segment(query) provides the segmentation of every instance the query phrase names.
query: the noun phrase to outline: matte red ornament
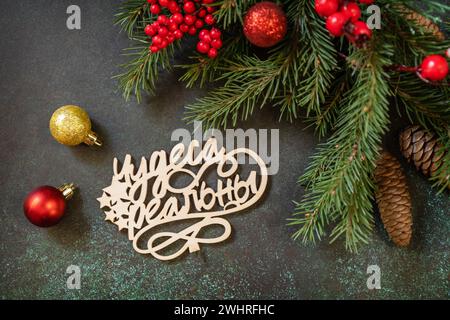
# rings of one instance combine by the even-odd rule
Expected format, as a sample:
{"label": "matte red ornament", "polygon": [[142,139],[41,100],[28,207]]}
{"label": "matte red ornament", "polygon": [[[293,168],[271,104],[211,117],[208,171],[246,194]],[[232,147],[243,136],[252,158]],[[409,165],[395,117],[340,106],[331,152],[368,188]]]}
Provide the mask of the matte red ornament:
{"label": "matte red ornament", "polygon": [[243,27],[244,34],[249,41],[254,45],[265,48],[274,46],[284,38],[287,32],[287,21],[286,16],[282,9],[279,6],[272,2],[264,1],[253,5],[248,11],[244,19],[244,29]]}
{"label": "matte red ornament", "polygon": [[59,188],[60,189],[50,186],[42,186],[32,191],[26,198],[23,205],[25,215],[32,224],[41,227],[50,227],[57,224],[64,215],[66,206],[66,201],[72,197],[75,189],[73,184],[66,184]]}

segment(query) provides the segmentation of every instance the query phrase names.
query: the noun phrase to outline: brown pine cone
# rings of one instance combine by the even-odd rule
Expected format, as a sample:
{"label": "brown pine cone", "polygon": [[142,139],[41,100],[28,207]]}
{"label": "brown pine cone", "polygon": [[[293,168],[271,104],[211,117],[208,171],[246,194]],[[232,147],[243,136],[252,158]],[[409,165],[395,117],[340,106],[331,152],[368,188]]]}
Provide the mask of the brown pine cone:
{"label": "brown pine cone", "polygon": [[413,10],[408,8],[401,4],[400,5],[399,3],[398,8],[403,14],[407,20],[413,21],[418,25],[423,27],[426,31],[435,36],[437,40],[441,41],[445,40],[445,35],[435,23],[426,17],[417,12]]}
{"label": "brown pine cone", "polygon": [[403,131],[400,135],[400,148],[403,155],[407,160],[415,165],[416,169],[423,172],[423,174],[429,177],[433,175],[439,168],[442,164],[442,160],[444,153],[439,153],[438,151],[441,147],[436,136],[432,133],[418,126],[410,126]]}
{"label": "brown pine cone", "polygon": [[411,240],[412,232],[412,217],[411,200],[405,176],[398,160],[389,153],[384,151],[377,162],[377,166],[375,172],[375,180],[377,185],[377,189],[375,196],[383,224],[390,238],[396,245],[401,247],[408,246]]}

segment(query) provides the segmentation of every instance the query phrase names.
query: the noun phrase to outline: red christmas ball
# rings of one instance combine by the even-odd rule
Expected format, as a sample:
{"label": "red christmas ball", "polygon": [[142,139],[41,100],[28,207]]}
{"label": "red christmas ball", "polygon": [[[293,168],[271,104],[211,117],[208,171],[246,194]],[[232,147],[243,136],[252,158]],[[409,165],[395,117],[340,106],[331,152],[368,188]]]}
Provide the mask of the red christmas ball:
{"label": "red christmas ball", "polygon": [[437,55],[430,55],[425,58],[422,63],[420,73],[424,78],[433,81],[439,81],[443,80],[447,77],[449,69],[448,64],[446,60],[443,56]]}
{"label": "red christmas ball", "polygon": [[284,38],[287,32],[287,21],[286,16],[282,9],[273,2],[265,1],[258,3],[251,7],[246,14],[244,20],[244,34],[249,41],[256,46],[265,48],[274,46]]}
{"label": "red christmas ball", "polygon": [[55,225],[60,221],[64,214],[66,206],[66,200],[62,192],[56,188],[49,186],[42,186],[32,191],[26,198],[24,202],[24,212],[29,221],[35,225],[41,227],[49,227]]}

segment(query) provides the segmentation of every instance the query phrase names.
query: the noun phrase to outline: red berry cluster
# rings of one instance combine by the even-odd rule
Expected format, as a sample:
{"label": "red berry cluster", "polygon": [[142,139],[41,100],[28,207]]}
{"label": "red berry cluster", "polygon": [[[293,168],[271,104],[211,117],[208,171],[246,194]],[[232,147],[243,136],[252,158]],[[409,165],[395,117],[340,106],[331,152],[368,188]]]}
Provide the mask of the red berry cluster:
{"label": "red berry cluster", "polygon": [[[333,36],[339,37],[345,35],[349,41],[359,47],[363,45],[372,36],[372,32],[366,23],[360,20],[361,15],[361,11],[358,5],[355,1],[345,0],[315,0],[315,10],[318,14],[326,19],[326,27]],[[360,3],[365,4],[372,4],[375,0],[359,0]]]}
{"label": "red berry cluster", "polygon": [[215,19],[212,14],[215,10],[214,6],[210,6],[216,1],[214,0],[147,0],[150,6],[150,13],[157,16],[156,21],[146,26],[144,30],[145,34],[151,38],[151,45],[149,49],[153,54],[165,48],[174,41],[182,38],[186,33],[194,37],[200,29],[199,40],[197,44],[197,49],[201,54],[206,54],[211,58],[215,58],[218,54],[217,50],[222,47],[221,35],[221,31],[214,27],[209,30],[205,27],[215,25]]}

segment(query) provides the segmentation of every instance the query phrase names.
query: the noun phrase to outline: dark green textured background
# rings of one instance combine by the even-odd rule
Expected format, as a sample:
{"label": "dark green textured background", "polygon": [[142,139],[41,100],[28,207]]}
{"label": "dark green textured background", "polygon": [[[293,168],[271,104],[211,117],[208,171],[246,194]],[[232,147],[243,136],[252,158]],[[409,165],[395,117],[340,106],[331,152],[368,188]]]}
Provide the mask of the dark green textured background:
{"label": "dark green textured background", "polygon": [[[124,102],[112,76],[118,72],[117,65],[125,59],[119,53],[130,43],[112,22],[115,6],[121,1],[25,1],[3,0],[0,5],[0,105],[1,109],[0,172],[2,186],[0,194],[1,213],[0,238],[0,298],[120,299],[263,298],[298,299],[323,298],[327,299],[430,298],[449,299],[449,258],[450,202],[448,192],[437,196],[428,182],[403,162],[410,183],[414,206],[414,237],[410,249],[397,249],[390,243],[378,220],[371,243],[357,255],[344,252],[342,241],[329,246],[325,241],[314,247],[304,246],[291,240],[292,228],[285,225],[293,209],[292,199],[300,199],[303,191],[296,183],[297,176],[302,173],[318,141],[311,130],[306,130],[301,122],[294,123],[278,122],[277,109],[266,107],[249,121],[238,126],[245,128],[280,128],[280,172],[271,178],[270,188],[264,201],[252,210],[230,217],[233,228],[232,239],[220,245],[203,246],[200,252],[169,263],[135,253],[125,234],[118,232],[116,227],[104,221],[96,199],[112,177],[112,159],[129,153],[138,158],[157,150],[171,148],[170,135],[175,128],[193,128],[182,121],[184,106],[205,93],[201,90],[189,90],[176,81],[180,74],[165,74],[159,83],[157,96],[146,98],[142,104]],[[81,189],[70,203],[66,218],[58,226],[48,229],[40,229],[27,222],[22,211],[22,202],[27,193],[37,186],[47,184],[56,186],[69,181],[75,182]],[[85,147],[67,148],[56,143],[49,134],[48,121],[55,108],[65,104],[77,104],[86,108],[92,117],[96,131],[105,138],[105,147],[98,149]],[[70,32],[66,27],[66,8],[71,4],[80,5],[82,12],[82,30]],[[381,290],[369,291],[366,286],[366,268],[373,263],[379,265],[382,271]],[[80,266],[82,273],[81,290],[67,290],[65,269],[72,264]],[[396,137],[404,123],[395,120],[388,140],[387,147],[397,155]]]}

